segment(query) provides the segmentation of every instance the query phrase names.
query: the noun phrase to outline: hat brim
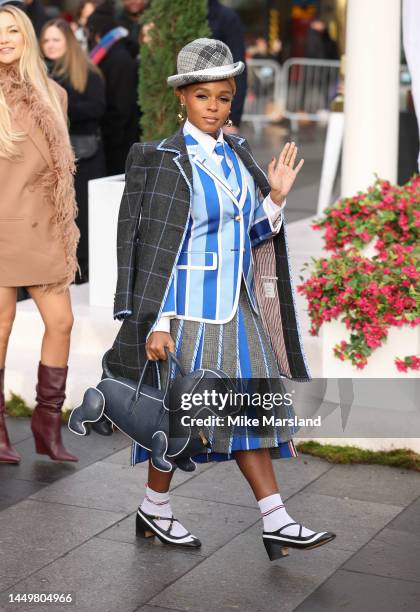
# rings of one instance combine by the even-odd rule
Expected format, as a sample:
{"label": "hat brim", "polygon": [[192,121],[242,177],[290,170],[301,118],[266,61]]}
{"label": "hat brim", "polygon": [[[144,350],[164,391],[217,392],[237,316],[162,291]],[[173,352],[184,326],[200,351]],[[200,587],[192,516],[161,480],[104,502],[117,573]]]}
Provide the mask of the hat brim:
{"label": "hat brim", "polygon": [[223,80],[234,77],[242,73],[245,68],[244,62],[239,61],[232,64],[215,67],[192,72],[173,75],[167,78],[168,85],[172,87],[178,87],[199,82],[205,82]]}

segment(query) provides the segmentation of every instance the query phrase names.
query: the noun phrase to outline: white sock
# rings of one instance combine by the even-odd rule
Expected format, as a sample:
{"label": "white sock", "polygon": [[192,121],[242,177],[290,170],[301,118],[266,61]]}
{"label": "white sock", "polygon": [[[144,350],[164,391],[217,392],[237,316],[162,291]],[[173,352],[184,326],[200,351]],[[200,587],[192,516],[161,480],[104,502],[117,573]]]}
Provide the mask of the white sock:
{"label": "white sock", "polygon": [[[273,532],[287,524],[297,522],[287,513],[279,492],[259,500],[258,503],[263,519],[263,529],[267,532]],[[299,533],[299,525],[292,525],[282,530],[281,534],[292,536],[297,536]],[[303,526],[301,535],[304,537],[316,533],[304,527]]]}
{"label": "white sock", "polygon": [[[155,520],[157,526],[164,530],[167,530],[169,526],[169,521],[164,519],[170,519],[173,515],[169,500],[169,492],[162,493],[152,490],[146,482],[146,489],[145,496],[140,508],[144,513],[156,516],[162,517],[163,520]],[[188,532],[178,521],[174,521],[170,534],[176,537],[180,537],[185,536]]]}

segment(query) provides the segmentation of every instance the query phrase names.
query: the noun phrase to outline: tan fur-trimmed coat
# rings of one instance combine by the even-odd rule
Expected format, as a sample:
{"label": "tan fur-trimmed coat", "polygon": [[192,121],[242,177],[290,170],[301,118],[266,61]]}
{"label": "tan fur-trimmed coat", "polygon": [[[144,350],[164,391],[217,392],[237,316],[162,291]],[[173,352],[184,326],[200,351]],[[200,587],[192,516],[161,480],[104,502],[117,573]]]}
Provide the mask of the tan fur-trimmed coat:
{"label": "tan fur-trimmed coat", "polygon": [[[52,290],[59,291],[65,289],[74,279],[77,268],[76,249],[80,233],[74,221],[77,211],[74,188],[74,155],[64,126],[60,125],[53,113],[37,91],[28,82],[21,83],[17,69],[12,66],[0,67],[0,85],[12,112],[12,129],[26,134],[26,138],[17,144],[22,158],[16,161],[0,158],[0,286],[41,286],[48,291]],[[51,81],[57,89],[63,110],[67,111],[67,94],[63,88]]]}

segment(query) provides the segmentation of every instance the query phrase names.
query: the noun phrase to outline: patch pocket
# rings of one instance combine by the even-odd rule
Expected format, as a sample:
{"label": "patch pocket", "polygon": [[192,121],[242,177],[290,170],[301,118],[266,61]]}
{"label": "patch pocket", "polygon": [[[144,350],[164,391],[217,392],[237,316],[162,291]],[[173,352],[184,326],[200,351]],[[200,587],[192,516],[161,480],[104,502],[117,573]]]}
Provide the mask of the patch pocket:
{"label": "patch pocket", "polygon": [[182,251],[180,254],[176,268],[182,270],[182,269],[189,270],[217,270],[217,252],[195,251]]}

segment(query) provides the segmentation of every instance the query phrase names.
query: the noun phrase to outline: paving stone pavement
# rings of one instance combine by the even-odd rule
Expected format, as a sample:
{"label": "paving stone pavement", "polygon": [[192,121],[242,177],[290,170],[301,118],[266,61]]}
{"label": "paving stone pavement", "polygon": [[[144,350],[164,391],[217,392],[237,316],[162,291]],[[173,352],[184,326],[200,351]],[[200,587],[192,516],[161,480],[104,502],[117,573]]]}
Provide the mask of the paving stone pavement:
{"label": "paving stone pavement", "polygon": [[[0,610],[4,611],[151,612],[174,610],[193,612],[233,611],[250,612],[347,610],[360,612],[417,611],[420,605],[420,473],[381,466],[340,466],[302,454],[296,459],[280,460],[273,463],[290,516],[316,530],[332,530],[338,535],[332,543],[311,551],[290,551],[289,557],[270,563],[261,541],[261,523],[258,507],[235,462],[201,465],[193,475],[177,471],[173,479],[172,500],[173,511],[204,542],[201,550],[183,551],[135,537],[135,514],[147,477],[146,464],[129,467],[129,440],[118,431],[106,439],[93,433],[87,438],[78,438],[63,428],[64,443],[81,458],[77,464],[66,465],[35,454],[28,419],[7,419],[14,444],[24,457],[20,466],[0,465]],[[73,604],[14,604],[9,601],[10,593],[73,593]]]}

